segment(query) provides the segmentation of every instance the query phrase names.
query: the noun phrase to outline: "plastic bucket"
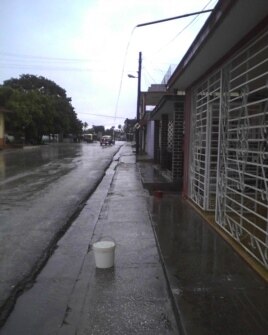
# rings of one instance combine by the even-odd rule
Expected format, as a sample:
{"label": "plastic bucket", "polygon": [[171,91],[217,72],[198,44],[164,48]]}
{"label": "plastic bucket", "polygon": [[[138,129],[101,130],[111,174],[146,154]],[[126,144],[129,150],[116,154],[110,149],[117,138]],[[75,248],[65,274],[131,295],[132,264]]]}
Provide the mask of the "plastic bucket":
{"label": "plastic bucket", "polygon": [[115,243],[116,242],[110,241],[100,241],[93,244],[94,255],[95,259],[95,263],[97,268],[103,268],[101,269],[113,267],[114,263]]}

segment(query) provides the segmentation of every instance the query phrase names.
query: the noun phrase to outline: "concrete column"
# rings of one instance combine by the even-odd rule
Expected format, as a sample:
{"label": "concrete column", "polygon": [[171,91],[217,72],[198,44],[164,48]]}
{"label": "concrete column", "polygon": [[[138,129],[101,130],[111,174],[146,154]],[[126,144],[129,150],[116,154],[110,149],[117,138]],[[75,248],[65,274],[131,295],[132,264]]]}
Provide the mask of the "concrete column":
{"label": "concrete column", "polygon": [[156,163],[160,163],[160,148],[159,144],[160,140],[160,122],[159,120],[155,120],[154,123],[154,162]]}
{"label": "concrete column", "polygon": [[161,134],[160,153],[160,165],[162,169],[166,169],[167,168],[168,158],[168,116],[167,114],[163,114],[161,118]]}
{"label": "concrete column", "polygon": [[188,197],[189,180],[189,165],[190,145],[190,137],[191,117],[191,91],[190,89],[186,91],[185,103],[184,108],[184,113],[185,117],[184,120],[185,124],[183,144],[183,154],[184,159],[183,176],[183,195],[184,197]]}
{"label": "concrete column", "polygon": [[178,103],[174,103],[174,119],[173,128],[174,126],[173,133],[173,148],[172,157],[173,155],[172,164],[172,176],[173,182],[178,183],[176,182],[181,183],[183,174],[183,130],[184,108],[184,104],[182,103],[176,102]]}

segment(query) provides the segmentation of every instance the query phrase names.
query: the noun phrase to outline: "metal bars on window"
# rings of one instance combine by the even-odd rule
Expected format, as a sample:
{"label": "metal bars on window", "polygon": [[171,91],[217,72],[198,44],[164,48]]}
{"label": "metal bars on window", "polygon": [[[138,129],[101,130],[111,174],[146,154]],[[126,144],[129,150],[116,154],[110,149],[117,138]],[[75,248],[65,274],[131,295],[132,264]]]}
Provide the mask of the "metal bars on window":
{"label": "metal bars on window", "polygon": [[168,135],[167,146],[167,150],[170,152],[172,152],[173,146],[173,135],[174,129],[173,131],[174,126],[174,122],[173,120],[169,120],[168,123]]}
{"label": "metal bars on window", "polygon": [[190,169],[190,196],[193,201],[204,210],[215,210],[217,170],[217,160],[218,144],[219,122],[220,97],[221,85],[221,72],[217,70],[217,72],[199,85],[193,92],[191,130],[191,146]]}
{"label": "metal bars on window", "polygon": [[268,32],[266,32],[233,58],[222,70],[223,80],[220,126],[220,141],[218,162],[216,222],[229,234],[250,254],[267,268],[268,264],[268,136]]}
{"label": "metal bars on window", "polygon": [[191,133],[189,175],[189,197],[204,210],[216,210],[216,222],[229,234],[252,256],[268,269],[268,32],[266,31],[236,55],[222,68],[195,87],[192,94]]}

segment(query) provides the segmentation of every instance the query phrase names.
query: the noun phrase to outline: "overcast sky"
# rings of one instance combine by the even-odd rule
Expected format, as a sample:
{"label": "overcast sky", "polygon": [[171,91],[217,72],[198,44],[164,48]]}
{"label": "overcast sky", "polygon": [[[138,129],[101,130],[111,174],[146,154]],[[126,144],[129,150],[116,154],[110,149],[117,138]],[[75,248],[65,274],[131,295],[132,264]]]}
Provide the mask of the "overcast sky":
{"label": "overcast sky", "polygon": [[204,14],[144,27],[134,28],[138,24],[213,8],[218,0],[70,0],[0,0],[0,85],[5,80],[18,77],[22,74],[31,74],[45,77],[53,81],[66,90],[68,97],[72,97],[72,102],[79,119],[91,125],[117,126],[124,123],[125,118],[134,118],[136,114],[137,86],[137,79],[128,78],[128,74],[137,75],[139,50],[142,52],[142,74],[141,78],[142,90],[147,90],[150,85],[161,82],[170,65],[177,65],[185,53],[207,18],[209,14]]}

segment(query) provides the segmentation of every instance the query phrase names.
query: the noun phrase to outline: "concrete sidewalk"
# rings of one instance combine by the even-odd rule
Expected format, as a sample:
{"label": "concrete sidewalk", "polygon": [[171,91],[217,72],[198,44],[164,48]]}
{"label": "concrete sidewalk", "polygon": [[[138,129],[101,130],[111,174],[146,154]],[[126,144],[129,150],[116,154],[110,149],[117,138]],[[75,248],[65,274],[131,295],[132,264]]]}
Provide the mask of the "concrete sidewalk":
{"label": "concrete sidewalk", "polygon": [[[44,335],[137,334],[179,334],[176,318],[168,291],[168,287],[159,255],[148,209],[149,195],[142,185],[135,155],[130,144],[126,144],[122,147],[112,163],[100,185],[91,197],[81,213],[63,237],[58,243],[58,247],[36,279],[32,288],[22,294],[17,301],[15,308],[4,326],[0,331],[0,335]],[[115,261],[115,267],[108,269],[96,269],[92,244],[100,239],[112,239],[116,242]]]}
{"label": "concrete sidewalk", "polygon": [[148,194],[143,188],[140,178],[139,172],[135,163],[136,159],[129,144],[122,148],[120,154],[120,161],[116,168],[112,183],[102,209],[92,237],[91,244],[101,239],[111,239],[116,242],[115,267],[110,269],[95,269],[92,249],[88,255],[88,263],[90,275],[82,312],[80,316],[76,331],[69,332],[72,321],[72,312],[68,315],[62,327],[60,334],[161,334],[178,334],[176,322],[167,289],[166,282],[160,260],[153,231],[151,225],[148,209]]}
{"label": "concrete sidewalk", "polygon": [[[138,334],[223,335],[266,334],[268,327],[268,286],[202,218],[179,194],[168,191],[167,179],[162,177],[151,163],[141,162],[137,163],[130,144],[126,144],[119,151],[98,188],[90,198],[82,211],[70,228],[59,242],[58,247],[36,279],[34,285],[19,298],[15,307],[4,327],[0,331],[0,335],[53,335]],[[116,241],[115,267],[103,270],[95,267],[92,244],[102,238],[110,238]],[[165,189],[162,197],[154,196],[155,186]],[[151,190],[152,194],[143,188],[142,182]]]}
{"label": "concrete sidewalk", "polygon": [[[171,293],[174,302],[180,319],[180,324],[183,334],[212,335],[242,335],[246,334],[263,335],[267,334],[268,328],[268,285],[234,250],[232,246],[226,242],[212,226],[204,220],[189,202],[182,198],[180,194],[168,191],[167,180],[161,176],[152,164],[140,161],[138,163],[143,183],[152,192],[150,210],[153,225],[161,254]],[[154,186],[156,182],[159,188],[164,190],[161,198],[154,194]]]}

